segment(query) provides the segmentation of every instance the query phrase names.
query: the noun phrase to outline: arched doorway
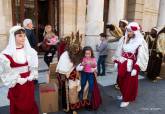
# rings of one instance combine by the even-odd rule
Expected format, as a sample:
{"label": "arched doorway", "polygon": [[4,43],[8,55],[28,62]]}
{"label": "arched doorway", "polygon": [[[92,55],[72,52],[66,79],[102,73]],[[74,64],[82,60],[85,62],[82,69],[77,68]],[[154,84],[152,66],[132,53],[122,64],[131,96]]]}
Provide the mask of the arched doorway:
{"label": "arched doorway", "polygon": [[29,18],[32,19],[34,26],[35,31],[37,39],[37,42],[41,42],[43,40],[43,36],[44,26],[47,24],[49,24],[53,26],[54,33],[55,31],[58,36],[59,32],[59,0],[12,0],[12,13],[13,25],[21,24],[22,26],[22,23],[25,18]]}

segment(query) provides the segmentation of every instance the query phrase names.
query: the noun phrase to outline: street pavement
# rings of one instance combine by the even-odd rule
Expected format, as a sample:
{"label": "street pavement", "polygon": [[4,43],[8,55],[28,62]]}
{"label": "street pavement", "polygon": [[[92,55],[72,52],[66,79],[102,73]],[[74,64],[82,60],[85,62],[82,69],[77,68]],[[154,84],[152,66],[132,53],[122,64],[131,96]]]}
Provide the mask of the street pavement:
{"label": "street pavement", "polygon": [[[115,72],[113,73],[107,73],[107,75],[103,77],[98,77],[97,79],[101,93],[102,97],[102,104],[98,110],[94,111],[88,111],[84,109],[79,110],[78,113],[79,114],[165,114],[165,80],[159,80],[158,82],[154,83],[150,81],[144,77],[143,76],[139,76],[139,89],[138,96],[135,102],[133,102],[126,108],[121,108],[119,107],[120,103],[120,101],[116,99],[116,96],[120,95],[120,94],[119,90],[116,90],[113,85],[115,82],[116,78],[116,74]],[[9,114],[9,103],[6,97],[7,93],[7,88],[5,87],[1,84],[0,87],[0,114]],[[39,83],[45,83],[47,80],[46,76],[48,68],[46,66],[42,60],[40,58],[40,66],[44,66],[39,69]],[[35,90],[36,100],[39,107],[39,98],[38,85],[36,85],[36,92]],[[51,114],[66,114],[62,111],[54,113],[48,113]]]}

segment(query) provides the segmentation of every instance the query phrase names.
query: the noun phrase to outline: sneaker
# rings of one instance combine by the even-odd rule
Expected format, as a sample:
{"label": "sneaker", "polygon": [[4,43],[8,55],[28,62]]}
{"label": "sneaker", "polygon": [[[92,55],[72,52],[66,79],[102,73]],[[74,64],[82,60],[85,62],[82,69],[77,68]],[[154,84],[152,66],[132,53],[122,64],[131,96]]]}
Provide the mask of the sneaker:
{"label": "sneaker", "polygon": [[162,78],[158,76],[155,78],[158,80],[164,79]]}
{"label": "sneaker", "polygon": [[50,53],[47,55],[48,57],[52,56],[52,53]]}
{"label": "sneaker", "polygon": [[75,111],[73,111],[72,114],[79,114]]}
{"label": "sneaker", "polygon": [[123,108],[128,106],[129,104],[129,102],[121,102],[120,107]]}
{"label": "sneaker", "polygon": [[123,98],[123,96],[117,96],[118,101],[119,100],[122,100]]}
{"label": "sneaker", "polygon": [[114,87],[118,90],[120,90],[119,86],[117,85],[119,84],[115,84]]}
{"label": "sneaker", "polygon": [[105,76],[105,74],[100,74],[100,76]]}
{"label": "sneaker", "polygon": [[87,106],[86,107],[87,112],[88,111],[92,111],[93,110],[91,105]]}
{"label": "sneaker", "polygon": [[158,82],[157,81],[156,79],[151,81],[154,83]]}

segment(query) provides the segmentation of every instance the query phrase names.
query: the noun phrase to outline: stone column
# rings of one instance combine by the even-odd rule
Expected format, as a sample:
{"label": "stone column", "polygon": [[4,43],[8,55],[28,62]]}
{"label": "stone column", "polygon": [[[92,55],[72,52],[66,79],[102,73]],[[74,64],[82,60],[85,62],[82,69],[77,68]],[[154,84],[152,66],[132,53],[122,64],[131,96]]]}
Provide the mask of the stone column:
{"label": "stone column", "polygon": [[1,25],[0,30],[0,41],[1,43],[0,47],[0,51],[1,51],[5,48],[8,41],[7,35],[8,37],[8,32],[10,28],[12,25],[12,13],[11,0],[0,0],[0,27]]}
{"label": "stone column", "polygon": [[77,6],[76,9],[76,30],[80,30],[78,31],[82,34],[85,34],[85,26],[86,12],[86,0],[77,0],[76,5]]}
{"label": "stone column", "polygon": [[87,45],[92,47],[95,50],[96,45],[99,41],[99,34],[103,32],[103,25],[104,27],[103,17],[104,1],[105,0],[88,0],[87,11],[86,26],[86,32],[85,43],[86,47]]}
{"label": "stone column", "polygon": [[[159,3],[160,0],[146,0],[141,4],[144,4],[142,10],[142,14],[143,14],[141,18],[142,20],[141,26],[142,26],[143,31],[150,31],[153,26],[154,28],[157,24],[158,17]],[[136,8],[140,9],[140,5],[139,7]],[[138,15],[138,12],[135,13]]]}
{"label": "stone column", "polygon": [[126,6],[125,8],[126,2],[126,0],[110,0],[109,5],[109,10],[108,19],[108,23],[114,24],[118,26],[119,21],[120,19],[124,19],[125,18],[125,14]]}
{"label": "stone column", "polygon": [[[119,23],[120,19],[125,19],[126,5],[126,0],[110,0],[109,5],[109,10],[108,19],[108,23],[106,24],[116,24],[114,25],[119,26]],[[113,68],[114,63],[111,60],[112,56],[114,56],[115,51],[117,47],[118,42],[112,42],[114,43],[109,43],[109,47],[107,60],[106,61],[107,67],[107,71],[109,72],[113,72],[114,69]],[[109,39],[112,38],[114,38],[109,34],[109,30],[105,31],[108,33],[106,34],[110,36]]]}
{"label": "stone column", "polygon": [[161,28],[161,27],[165,26],[165,0],[160,0],[159,7],[159,12],[158,19],[157,26]]}
{"label": "stone column", "polygon": [[2,0],[0,2],[0,18],[1,16],[0,21],[0,26],[1,24],[0,30],[0,34],[4,34],[6,32],[5,29],[5,20],[4,9],[3,5],[4,5]]}
{"label": "stone column", "polygon": [[70,35],[73,31],[74,33],[77,32],[79,29],[79,32],[85,36],[85,24],[86,4],[86,0],[60,0],[60,36],[62,37],[68,35]]}

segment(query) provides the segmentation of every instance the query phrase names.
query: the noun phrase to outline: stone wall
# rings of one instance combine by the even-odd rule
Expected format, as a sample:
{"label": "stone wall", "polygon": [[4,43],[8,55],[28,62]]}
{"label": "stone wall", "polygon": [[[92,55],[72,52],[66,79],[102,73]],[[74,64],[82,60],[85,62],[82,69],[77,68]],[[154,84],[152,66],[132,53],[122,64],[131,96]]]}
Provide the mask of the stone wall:
{"label": "stone wall", "polygon": [[150,31],[151,28],[156,26],[157,24],[158,17],[159,5],[159,1],[161,0],[144,0],[143,13],[144,11],[143,15],[143,19],[142,22],[143,30],[146,31]]}
{"label": "stone wall", "polygon": [[61,37],[69,34],[72,32],[76,32],[78,30],[81,32],[79,33],[85,34],[85,24],[86,8],[86,0],[60,0],[60,35]]}
{"label": "stone wall", "polygon": [[157,25],[159,28],[160,29],[165,26],[165,0],[160,0],[159,5],[159,11],[158,18]]}
{"label": "stone wall", "polygon": [[121,19],[125,19],[126,17],[126,8],[127,4],[126,6],[127,0],[110,0],[109,5],[108,20],[108,24],[114,24],[118,26],[119,22]]}
{"label": "stone wall", "polygon": [[[109,11],[108,23],[111,23],[118,24],[118,20],[121,18],[125,18],[126,17],[129,21],[133,21],[134,20],[138,22],[142,25],[144,31],[148,31],[149,30],[157,24],[157,20],[159,21],[158,25],[163,25],[164,21],[162,17],[164,16],[163,4],[164,3],[160,4],[163,8],[159,9],[160,0],[110,0],[109,5],[110,6]],[[87,26],[87,22],[89,25],[89,19],[94,18],[99,18],[100,13],[101,15],[103,14],[99,12],[97,16],[90,14],[94,17],[86,17],[87,15],[87,0],[59,0],[60,2],[60,17],[59,21],[60,27],[60,35],[61,37],[69,34],[72,32],[76,32],[78,29],[85,37],[85,33],[87,33],[87,27],[85,31],[85,27]],[[12,26],[12,12],[11,1],[13,0],[0,0],[0,28],[0,52],[6,46],[7,40],[7,36],[9,28]],[[160,11],[159,10],[163,12],[163,14],[157,13]],[[103,21],[99,20],[100,21],[97,26],[100,22],[102,26]],[[89,33],[91,34],[86,34],[89,35],[97,35],[95,34]],[[102,29],[102,27],[98,27],[96,28]],[[98,8],[102,7],[102,3],[100,7],[98,7]],[[159,14],[159,20],[157,19]],[[99,10],[97,11],[101,11],[103,10]],[[117,4],[122,3],[119,5]],[[93,4],[92,7],[94,7]],[[89,28],[91,28],[90,25]]]}
{"label": "stone wall", "polygon": [[130,21],[134,21],[139,22],[143,29],[143,31],[149,31],[151,28],[156,26],[157,24],[158,13],[159,5],[159,1],[161,0],[128,0],[127,9],[127,19]]}
{"label": "stone wall", "polygon": [[7,36],[8,36],[8,32],[10,28],[12,25],[12,13],[11,4],[11,0],[0,0],[0,51],[2,51],[5,47],[8,41]]}

